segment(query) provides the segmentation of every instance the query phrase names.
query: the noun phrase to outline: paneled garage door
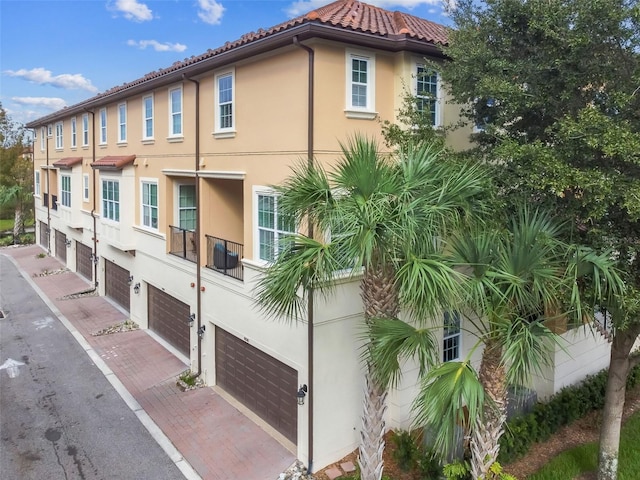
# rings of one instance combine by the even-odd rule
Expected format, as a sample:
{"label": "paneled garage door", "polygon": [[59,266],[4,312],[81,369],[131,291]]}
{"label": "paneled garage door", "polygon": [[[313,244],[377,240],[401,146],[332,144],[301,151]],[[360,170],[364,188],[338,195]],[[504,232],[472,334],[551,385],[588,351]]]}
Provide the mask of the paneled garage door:
{"label": "paneled garage door", "polygon": [[56,247],[55,256],[59,259],[66,265],[67,259],[66,235],[61,232],[56,230],[55,233],[55,243]]}
{"label": "paneled garage door", "polygon": [[105,294],[129,312],[130,309],[130,298],[129,271],[108,260],[105,260]]}
{"label": "paneled garage door", "polygon": [[92,273],[93,267],[91,255],[92,255],[92,251],[91,247],[89,247],[79,242],[76,242],[76,269],[78,273],[89,280],[93,279],[92,278]]}
{"label": "paneled garage door", "polygon": [[190,328],[188,324],[188,318],[190,314],[190,306],[180,301],[161,290],[151,285],[148,285],[148,314],[149,328],[173,346],[182,353],[189,356],[190,344]]}
{"label": "paneled garage door", "polygon": [[240,401],[296,445],[297,442],[297,371],[226,331],[216,326],[215,336],[216,383]]}

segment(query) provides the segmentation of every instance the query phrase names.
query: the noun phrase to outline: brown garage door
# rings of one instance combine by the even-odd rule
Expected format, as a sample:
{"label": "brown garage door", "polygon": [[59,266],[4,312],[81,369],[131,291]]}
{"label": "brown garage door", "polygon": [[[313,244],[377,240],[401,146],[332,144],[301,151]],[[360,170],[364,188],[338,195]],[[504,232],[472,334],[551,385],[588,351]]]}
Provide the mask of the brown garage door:
{"label": "brown garage door", "polygon": [[92,260],[92,248],[76,241],[76,268],[77,272],[87,279],[91,280],[93,267]]}
{"label": "brown garage door", "polygon": [[297,444],[297,371],[226,331],[216,326],[215,337],[216,383],[235,397],[291,441]]}
{"label": "brown garage door", "polygon": [[66,265],[67,254],[66,235],[61,232],[56,230],[55,233],[55,241],[56,247],[55,256],[59,259]]}
{"label": "brown garage door", "polygon": [[39,221],[39,226],[40,234],[39,239],[40,241],[40,245],[46,248],[48,248],[49,236],[47,223],[43,222],[44,221]]}
{"label": "brown garage door", "polygon": [[105,260],[105,294],[129,312],[130,307],[130,298],[129,271],[108,260]]}
{"label": "brown garage door", "polygon": [[148,285],[148,314],[149,328],[160,336],[182,353],[189,356],[190,344],[190,328],[188,324],[188,318],[190,314],[190,306],[180,301],[161,290],[151,285]]}

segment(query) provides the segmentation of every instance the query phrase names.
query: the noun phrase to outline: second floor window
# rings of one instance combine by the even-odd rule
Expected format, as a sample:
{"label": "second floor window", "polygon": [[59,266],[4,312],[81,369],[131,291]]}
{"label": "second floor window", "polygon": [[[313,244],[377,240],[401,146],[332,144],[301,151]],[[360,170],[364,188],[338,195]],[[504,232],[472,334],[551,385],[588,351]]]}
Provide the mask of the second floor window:
{"label": "second floor window", "polygon": [[107,111],[105,107],[99,111],[99,116],[100,138],[100,144],[107,144]]}
{"label": "second floor window", "polygon": [[179,185],[178,189],[179,193],[178,213],[179,221],[179,227],[186,230],[195,230],[196,224],[196,208],[195,185]]}
{"label": "second floor window", "polygon": [[158,185],[154,182],[142,182],[142,224],[146,227],[156,229],[158,228]]}
{"label": "second floor window", "polygon": [[127,112],[126,103],[118,104],[118,143],[127,142]]}
{"label": "second floor window", "polygon": [[354,51],[346,51],[346,71],[347,75],[346,84],[346,116],[352,118],[371,119],[375,118],[375,56],[366,52]]}
{"label": "second floor window", "polygon": [[143,106],[142,110],[143,120],[143,140],[149,139],[153,139],[154,135],[154,107],[153,96],[150,95],[143,98]]}
{"label": "second floor window", "polygon": [[71,118],[71,148],[76,148],[77,146],[77,126],[76,117]]}
{"label": "second floor window", "polygon": [[102,217],[119,223],[119,182],[115,180],[102,180]]}
{"label": "second floor window", "polygon": [[460,357],[461,337],[460,318],[458,312],[445,312],[444,317],[443,352],[443,362],[458,360]]}
{"label": "second floor window", "polygon": [[169,91],[170,114],[169,123],[169,130],[170,136],[182,136],[182,88],[176,88]]}
{"label": "second floor window", "polygon": [[40,172],[41,171],[37,170],[34,173],[34,195],[39,197],[40,193]]}
{"label": "second floor window", "polygon": [[416,91],[417,103],[416,107],[419,112],[430,117],[432,126],[439,126],[438,95],[438,77],[437,73],[427,69],[424,66],[418,65],[416,73]]}
{"label": "second floor window", "polygon": [[234,85],[234,78],[232,73],[227,73],[216,77],[216,84],[217,90],[216,95],[217,105],[216,130],[231,130],[234,126],[234,106],[233,102],[234,98],[234,93],[233,89]]}
{"label": "second floor window", "polygon": [[71,206],[71,177],[68,175],[61,175],[61,188],[60,203],[62,206],[70,208]]}
{"label": "second floor window", "polygon": [[88,146],[89,144],[89,121],[88,114],[84,114],[82,117],[82,145],[84,146]]}
{"label": "second floor window", "polygon": [[87,174],[83,174],[83,201],[88,202],[89,200],[89,175]]}
{"label": "second floor window", "polygon": [[42,127],[41,129],[40,142],[40,147],[41,151],[45,151],[46,147],[45,143],[46,141],[46,132],[45,127]]}
{"label": "second floor window", "polygon": [[59,122],[55,124],[55,148],[58,149],[62,149],[63,147],[63,122]]}
{"label": "second floor window", "polygon": [[281,249],[280,241],[285,237],[295,232],[294,223],[292,219],[279,213],[278,208],[277,196],[274,194],[258,193],[257,198],[257,203],[258,255],[258,259],[266,261],[273,261]]}

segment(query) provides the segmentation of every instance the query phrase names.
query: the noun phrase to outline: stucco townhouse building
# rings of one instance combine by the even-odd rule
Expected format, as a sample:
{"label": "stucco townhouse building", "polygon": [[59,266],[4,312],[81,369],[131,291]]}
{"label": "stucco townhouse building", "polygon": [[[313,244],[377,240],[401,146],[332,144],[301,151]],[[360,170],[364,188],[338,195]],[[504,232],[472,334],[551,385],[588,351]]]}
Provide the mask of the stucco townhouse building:
{"label": "stucco townhouse building", "polygon": [[[255,305],[253,289],[277,250],[278,239],[290,228],[278,215],[278,200],[269,186],[282,182],[296,162],[311,157],[327,166],[339,158],[339,143],[358,133],[381,139],[381,120],[394,121],[406,90],[427,96],[423,104],[436,126],[457,122],[459,110],[448,102],[437,74],[427,70],[425,59],[442,61],[447,28],[405,13],[388,11],[354,0],[339,0],[273,27],[245,34],[241,38],[112,89],[28,124],[36,133],[34,148],[34,188],[37,242],[125,310],[133,321],[150,331],[209,384],[224,390],[265,421],[273,435],[305,462],[312,458],[317,469],[338,459],[357,447],[363,390],[357,338],[362,318],[358,282],[345,282],[329,302],[317,299],[313,319],[292,324],[265,317]],[[544,396],[607,364],[608,343],[589,334],[570,332],[573,356],[558,350],[555,368],[536,383]],[[416,375],[409,371],[399,388],[390,393],[387,424],[391,428],[408,428]],[[472,344],[461,330],[448,328],[442,339],[447,360],[463,356]],[[450,133],[448,143],[461,147],[469,143],[471,127]],[[590,351],[590,362],[580,361],[580,353]]]}

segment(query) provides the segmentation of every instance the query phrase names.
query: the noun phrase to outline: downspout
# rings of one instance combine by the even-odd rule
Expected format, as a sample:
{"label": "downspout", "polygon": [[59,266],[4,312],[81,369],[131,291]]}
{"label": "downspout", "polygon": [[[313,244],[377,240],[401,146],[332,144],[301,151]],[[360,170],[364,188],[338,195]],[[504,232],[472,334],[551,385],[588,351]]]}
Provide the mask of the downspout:
{"label": "downspout", "polygon": [[50,186],[49,159],[49,135],[48,126],[45,126],[46,136],[46,170],[47,202],[47,251],[48,255],[51,255],[51,224],[50,226],[51,220],[50,205],[51,201]]}
{"label": "downspout", "polygon": [[200,330],[202,324],[201,319],[201,276],[200,219],[200,179],[198,174],[199,170],[200,148],[200,116],[199,101],[200,85],[199,81],[191,78],[187,78],[185,74],[182,75],[183,80],[187,80],[195,83],[195,165],[194,169],[195,175],[195,191],[196,201],[195,236],[196,256],[196,304],[197,336],[198,363],[197,376],[200,376],[202,371],[202,340]]}
{"label": "downspout", "polygon": [[[308,418],[308,473],[313,473],[313,458],[314,394],[313,377],[314,367],[314,292],[312,287],[308,292],[307,309],[308,371],[308,407],[309,411]],[[309,63],[308,70],[308,112],[307,125],[308,129],[307,142],[308,156],[307,161],[309,167],[314,167],[314,162],[313,158],[314,154],[314,49],[300,43],[297,36],[293,36],[293,41],[294,45],[308,52]],[[310,219],[308,222],[308,234],[311,239],[314,235],[314,228]]]}
{"label": "downspout", "polygon": [[[91,216],[93,220],[93,257],[92,261],[94,265],[94,286],[93,290],[97,290],[99,282],[98,281],[98,275],[97,232],[96,205],[96,169],[92,167],[92,203]],[[95,127],[95,113],[91,110],[85,109],[86,112],[92,115],[92,165],[96,160],[96,150]]]}

